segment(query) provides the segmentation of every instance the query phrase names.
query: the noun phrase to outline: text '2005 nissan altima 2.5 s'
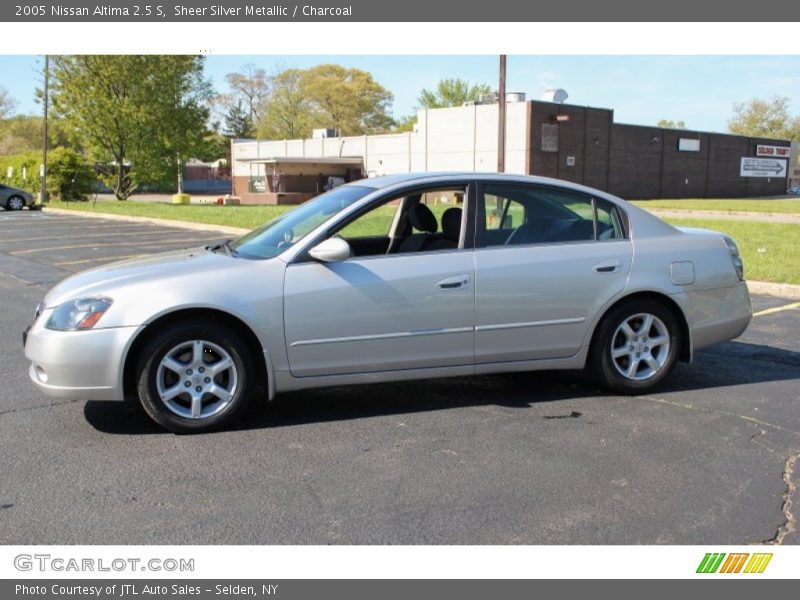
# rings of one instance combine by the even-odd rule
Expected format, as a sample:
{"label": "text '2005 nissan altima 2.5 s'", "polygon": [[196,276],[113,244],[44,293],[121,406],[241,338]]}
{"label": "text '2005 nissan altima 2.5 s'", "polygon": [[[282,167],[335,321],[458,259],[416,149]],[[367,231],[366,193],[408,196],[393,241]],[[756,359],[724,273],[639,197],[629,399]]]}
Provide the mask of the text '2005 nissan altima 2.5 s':
{"label": "text '2005 nissan altima 2.5 s'", "polygon": [[25,337],[32,381],[45,393],[57,397],[117,400],[135,396],[153,420],[176,432],[206,431],[226,425],[256,399],[271,399],[279,392],[315,387],[540,369],[585,369],[611,390],[629,395],[650,390],[667,376],[678,360],[688,361],[697,349],[741,335],[753,315],[738,250],[732,238],[712,231],[676,228],[614,196],[582,186],[541,178],[495,174],[447,173],[376,177],[341,186],[304,204],[235,241],[111,264],[67,278],[48,293]]}

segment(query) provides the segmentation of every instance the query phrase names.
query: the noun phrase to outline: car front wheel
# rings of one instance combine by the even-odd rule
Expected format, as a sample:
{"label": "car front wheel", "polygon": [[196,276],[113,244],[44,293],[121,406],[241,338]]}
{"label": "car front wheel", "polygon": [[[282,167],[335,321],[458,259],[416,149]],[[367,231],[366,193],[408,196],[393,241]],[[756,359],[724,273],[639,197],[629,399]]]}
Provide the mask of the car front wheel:
{"label": "car front wheel", "polygon": [[601,322],[590,352],[590,367],[597,379],[605,386],[614,391],[625,394],[634,394],[649,391],[664,379],[674,368],[682,341],[679,323],[673,312],[662,303],[652,300],[635,300],[616,307]]}
{"label": "car front wheel", "polygon": [[19,196],[12,196],[7,200],[6,207],[9,210],[16,211],[21,210],[25,207],[25,202],[23,198]]}
{"label": "car front wheel", "polygon": [[249,401],[251,379],[254,369],[245,344],[237,334],[225,326],[215,323],[190,321],[175,324],[154,336],[143,347],[137,369],[137,386],[140,403],[149,416],[162,426],[176,433],[193,433],[221,429],[245,410]]}

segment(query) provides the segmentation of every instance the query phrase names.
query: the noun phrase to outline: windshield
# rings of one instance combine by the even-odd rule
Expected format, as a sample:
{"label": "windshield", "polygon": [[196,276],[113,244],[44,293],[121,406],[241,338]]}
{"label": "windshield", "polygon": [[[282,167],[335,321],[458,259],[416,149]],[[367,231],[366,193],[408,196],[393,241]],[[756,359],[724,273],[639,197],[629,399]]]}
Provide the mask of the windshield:
{"label": "windshield", "polygon": [[337,188],[301,205],[234,241],[229,245],[235,254],[248,258],[273,258],[298,242],[309,233],[334,215],[375,190],[371,188],[347,185]]}

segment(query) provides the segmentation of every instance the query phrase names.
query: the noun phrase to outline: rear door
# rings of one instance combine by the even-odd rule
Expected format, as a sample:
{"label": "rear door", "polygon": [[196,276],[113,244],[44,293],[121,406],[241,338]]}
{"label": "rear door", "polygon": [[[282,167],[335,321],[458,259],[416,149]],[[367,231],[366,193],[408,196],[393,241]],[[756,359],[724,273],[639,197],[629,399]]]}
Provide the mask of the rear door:
{"label": "rear door", "polygon": [[632,249],[619,214],[613,205],[587,195],[564,188],[546,186],[496,183],[480,186],[478,209],[478,239],[476,253],[476,363],[485,363],[569,357],[578,352],[586,336],[593,317],[611,299],[624,291],[631,265]]}

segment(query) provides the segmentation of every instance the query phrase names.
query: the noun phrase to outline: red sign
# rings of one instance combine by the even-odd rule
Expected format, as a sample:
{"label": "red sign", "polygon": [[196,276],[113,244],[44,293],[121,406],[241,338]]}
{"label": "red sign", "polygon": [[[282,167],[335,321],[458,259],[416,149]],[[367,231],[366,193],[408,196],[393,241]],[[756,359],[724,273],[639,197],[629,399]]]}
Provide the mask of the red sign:
{"label": "red sign", "polygon": [[783,146],[761,145],[757,145],[756,150],[756,156],[762,157],[784,157],[788,158],[790,154],[790,148]]}

